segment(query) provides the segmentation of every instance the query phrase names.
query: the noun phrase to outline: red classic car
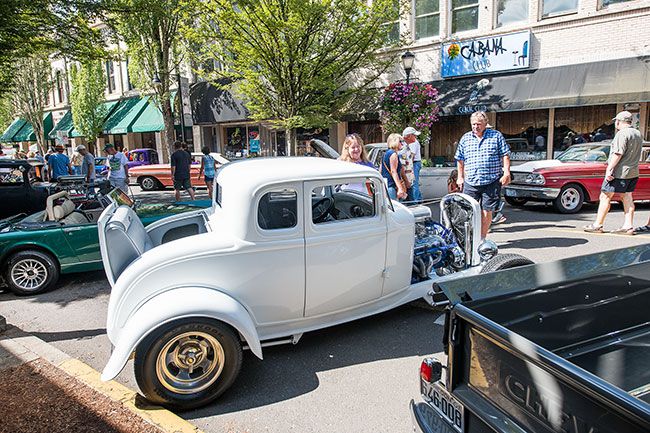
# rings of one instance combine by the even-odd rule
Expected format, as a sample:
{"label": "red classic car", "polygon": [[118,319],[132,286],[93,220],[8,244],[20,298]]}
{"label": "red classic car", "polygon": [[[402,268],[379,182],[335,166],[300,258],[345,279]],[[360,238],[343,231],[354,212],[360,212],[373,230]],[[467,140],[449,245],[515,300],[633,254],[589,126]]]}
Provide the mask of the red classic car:
{"label": "red classic car", "polygon": [[[610,142],[600,142],[585,144],[573,145],[555,159],[551,160],[533,161],[514,167],[511,171],[512,175],[512,183],[504,188],[504,194],[506,202],[512,205],[520,206],[529,201],[552,202],[556,210],[562,213],[574,213],[579,211],[585,202],[597,202],[604,177],[610,150]],[[640,174],[639,180],[633,195],[635,200],[650,200],[650,142],[644,142],[641,162],[639,166]],[[614,200],[620,198],[615,195]]]}
{"label": "red classic car", "polygon": [[[143,165],[129,169],[130,184],[138,184],[144,191],[150,191],[167,187],[173,186],[173,182],[171,176],[171,168],[170,164],[153,164],[149,165]],[[198,178],[202,153],[192,153],[193,162],[191,168],[191,181],[193,186],[205,187],[204,177]],[[211,153],[218,166],[230,162],[218,153]]]}

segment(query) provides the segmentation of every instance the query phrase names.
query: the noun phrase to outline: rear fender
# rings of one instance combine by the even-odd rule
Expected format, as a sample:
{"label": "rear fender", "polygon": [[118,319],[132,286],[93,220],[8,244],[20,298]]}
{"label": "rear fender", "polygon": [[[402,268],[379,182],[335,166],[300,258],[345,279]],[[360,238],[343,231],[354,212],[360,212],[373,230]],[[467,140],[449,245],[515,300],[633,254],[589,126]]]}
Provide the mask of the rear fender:
{"label": "rear fender", "polygon": [[110,380],[118,375],[139,343],[154,330],[167,323],[180,319],[192,317],[200,317],[209,318],[221,321],[231,326],[240,333],[250,349],[258,358],[262,359],[262,349],[255,325],[248,311],[237,301],[228,295],[213,289],[194,287],[183,287],[164,292],[147,301],[131,315],[121,329],[109,330],[114,349],[109,360],[102,373],[102,380]]}

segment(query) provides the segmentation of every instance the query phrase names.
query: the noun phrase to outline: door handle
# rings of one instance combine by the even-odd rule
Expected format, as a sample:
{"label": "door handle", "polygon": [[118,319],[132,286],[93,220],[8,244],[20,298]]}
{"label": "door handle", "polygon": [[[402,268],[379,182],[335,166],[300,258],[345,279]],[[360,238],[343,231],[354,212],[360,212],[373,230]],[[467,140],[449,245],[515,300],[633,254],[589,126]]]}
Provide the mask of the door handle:
{"label": "door handle", "polygon": [[67,233],[79,231],[81,230],[81,227],[73,227],[69,228],[65,228],[64,231],[65,232]]}

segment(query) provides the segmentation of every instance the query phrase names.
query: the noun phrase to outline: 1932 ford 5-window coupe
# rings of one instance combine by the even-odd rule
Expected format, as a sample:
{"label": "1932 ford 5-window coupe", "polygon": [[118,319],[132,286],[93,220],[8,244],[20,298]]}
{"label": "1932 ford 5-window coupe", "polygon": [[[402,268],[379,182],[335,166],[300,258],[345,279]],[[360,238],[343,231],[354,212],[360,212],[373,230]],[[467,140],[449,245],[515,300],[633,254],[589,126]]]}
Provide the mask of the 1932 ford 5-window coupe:
{"label": "1932 ford 5-window coupe", "polygon": [[261,360],[263,345],[298,342],[303,333],[375,314],[417,299],[431,297],[432,281],[531,263],[519,255],[497,255],[493,243],[480,241],[480,210],[476,202],[460,193],[445,197],[441,206],[444,225],[431,221],[429,207],[408,208],[388,199],[383,180],[377,170],[350,163],[314,158],[259,159],[230,163],[219,170],[215,185],[215,202],[211,208],[163,219],[144,228],[130,208],[123,206],[106,209],[98,221],[100,245],[107,276],[112,286],[106,330],[114,348],[101,377],[107,381],[120,373],[133,351],[135,375],[141,391],[151,401],[183,410],[205,404],[224,392],[234,382],[242,363],[242,349],[248,348]]}

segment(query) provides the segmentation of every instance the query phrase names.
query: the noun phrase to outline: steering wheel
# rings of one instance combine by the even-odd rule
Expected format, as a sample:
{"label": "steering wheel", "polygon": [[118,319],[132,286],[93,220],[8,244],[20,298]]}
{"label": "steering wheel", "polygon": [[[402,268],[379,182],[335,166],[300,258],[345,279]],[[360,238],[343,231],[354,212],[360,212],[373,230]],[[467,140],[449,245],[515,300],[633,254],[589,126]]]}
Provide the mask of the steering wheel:
{"label": "steering wheel", "polygon": [[312,218],[314,223],[319,223],[323,221],[327,216],[329,214],[335,203],[333,198],[329,197],[324,197],[312,205]]}

